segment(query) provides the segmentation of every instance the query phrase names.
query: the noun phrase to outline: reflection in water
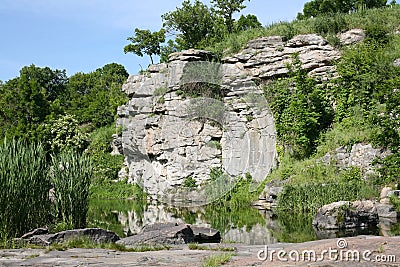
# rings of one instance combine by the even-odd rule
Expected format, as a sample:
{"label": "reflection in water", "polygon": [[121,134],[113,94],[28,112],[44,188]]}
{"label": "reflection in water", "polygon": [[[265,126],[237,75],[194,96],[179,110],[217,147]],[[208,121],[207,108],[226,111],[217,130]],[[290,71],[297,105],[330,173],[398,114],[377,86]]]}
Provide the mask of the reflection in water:
{"label": "reflection in water", "polygon": [[[88,223],[90,227],[99,227],[113,231],[122,237],[140,232],[144,225],[160,222],[169,222],[184,223],[214,228],[220,230],[224,242],[230,242],[259,245],[270,244],[278,242],[302,242],[325,238],[349,236],[360,234],[370,234],[379,235],[379,229],[367,229],[362,232],[346,231],[348,232],[315,232],[312,226],[312,216],[297,214],[292,214],[280,215],[279,218],[274,218],[271,214],[248,207],[227,207],[222,204],[191,208],[177,208],[158,203],[150,203],[124,200],[91,200],[88,215]],[[399,234],[400,225],[391,225],[385,227],[381,226],[381,234],[386,235],[390,235]]]}

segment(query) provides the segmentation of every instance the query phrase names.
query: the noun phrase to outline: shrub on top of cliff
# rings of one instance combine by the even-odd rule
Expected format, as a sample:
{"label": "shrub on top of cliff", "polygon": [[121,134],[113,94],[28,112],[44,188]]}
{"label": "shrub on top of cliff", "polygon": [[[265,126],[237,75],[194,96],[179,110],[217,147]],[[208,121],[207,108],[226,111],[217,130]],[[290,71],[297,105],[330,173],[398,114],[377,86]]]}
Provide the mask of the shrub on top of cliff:
{"label": "shrub on top of cliff", "polygon": [[183,2],[181,7],[177,7],[175,10],[162,15],[163,25],[168,33],[176,35],[176,39],[175,40],[179,49],[199,48],[202,45],[207,45],[211,41],[210,38],[217,38],[222,35],[216,35],[215,32],[219,30],[216,24],[220,24],[220,20],[213,11],[200,1],[196,0],[193,4],[189,0],[183,1]]}
{"label": "shrub on top of cliff", "polygon": [[161,45],[165,40],[165,36],[166,32],[164,28],[157,32],[152,32],[149,30],[143,30],[136,28],[135,31],[135,36],[129,37],[126,39],[132,42],[124,47],[124,52],[125,54],[129,52],[133,53],[141,57],[143,56],[143,53],[148,54],[151,60],[151,64],[154,64],[153,55],[161,55]]}
{"label": "shrub on top of cliff", "polygon": [[249,41],[260,37],[277,35],[285,37],[285,39],[289,39],[296,35],[301,34],[318,33],[324,37],[328,37],[336,42],[338,40],[331,38],[338,33],[349,29],[360,28],[365,29],[370,25],[384,25],[388,32],[396,32],[400,23],[400,5],[396,5],[391,8],[369,9],[359,12],[355,12],[348,14],[342,13],[327,15],[323,15],[312,18],[297,20],[290,22],[285,22],[273,23],[263,28],[257,29],[252,29],[238,33],[226,35],[224,39],[211,45],[205,47],[205,49],[210,50],[220,58],[238,52],[245,47]]}
{"label": "shrub on top of cliff", "polygon": [[185,66],[183,70],[183,74],[180,81],[180,90],[184,92],[186,96],[193,97],[202,97],[218,99],[222,99],[224,93],[221,87],[222,79],[222,71],[221,64],[213,62],[188,62]]}
{"label": "shrub on top of cliff", "polygon": [[378,8],[386,6],[387,0],[376,0],[372,1],[358,0],[357,1],[351,0],[344,0],[340,1],[332,0],[313,0],[306,3],[303,8],[303,13],[299,13],[297,17],[299,19],[314,17],[317,17],[321,15],[329,15],[341,13],[347,13],[361,11],[361,12],[367,9]]}
{"label": "shrub on top of cliff", "polygon": [[301,68],[301,62],[296,54],[294,54],[292,63],[288,65],[290,78],[274,81],[264,87],[264,92],[271,106],[274,116],[278,138],[285,150],[296,158],[303,158],[307,157],[313,153],[317,145],[317,141],[321,133],[331,125],[333,118],[333,111],[327,98],[326,91],[316,85],[316,81],[308,76],[306,71]]}

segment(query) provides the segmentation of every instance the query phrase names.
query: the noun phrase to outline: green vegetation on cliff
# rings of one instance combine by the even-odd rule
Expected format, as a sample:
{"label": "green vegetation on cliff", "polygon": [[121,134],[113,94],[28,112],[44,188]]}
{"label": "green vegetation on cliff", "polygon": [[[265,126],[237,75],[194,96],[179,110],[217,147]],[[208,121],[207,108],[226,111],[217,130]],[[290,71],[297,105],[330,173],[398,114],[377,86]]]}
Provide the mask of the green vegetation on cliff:
{"label": "green vegetation on cliff", "polygon": [[[276,119],[276,125],[281,155],[280,167],[269,178],[289,181],[279,199],[279,209],[300,212],[313,212],[322,205],[341,200],[369,199],[377,197],[380,186],[398,183],[399,142],[400,135],[399,92],[399,81],[400,68],[393,63],[400,57],[399,37],[396,33],[396,25],[400,11],[399,6],[391,8],[374,9],[350,14],[335,14],[330,23],[343,25],[325,36],[355,27],[365,28],[366,39],[361,43],[345,47],[338,47],[342,53],[341,59],[336,64],[337,77],[318,84],[311,78],[304,77],[296,80],[296,76],[301,78],[299,71],[292,73],[291,77],[280,79],[265,85],[264,90]],[[325,154],[341,147],[349,149],[356,143],[370,143],[390,150],[393,154],[377,161],[377,174],[368,176],[360,170],[339,167],[333,162],[327,165],[320,160]],[[312,25],[323,16],[292,23],[308,23]],[[320,98],[309,98],[315,94],[319,92]],[[305,101],[303,105],[296,105],[301,99]],[[295,57],[289,68],[296,65]],[[302,91],[304,84],[309,93]],[[323,109],[315,108],[316,104]]]}

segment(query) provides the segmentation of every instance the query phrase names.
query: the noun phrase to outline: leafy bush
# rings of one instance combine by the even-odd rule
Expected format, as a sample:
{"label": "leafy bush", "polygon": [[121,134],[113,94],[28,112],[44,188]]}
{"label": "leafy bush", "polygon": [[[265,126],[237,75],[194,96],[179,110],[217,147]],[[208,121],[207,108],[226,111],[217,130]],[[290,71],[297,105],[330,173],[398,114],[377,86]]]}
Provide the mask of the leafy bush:
{"label": "leafy bush", "polygon": [[399,177],[400,169],[400,153],[398,152],[383,158],[385,159],[380,159],[376,160],[376,165],[377,163],[379,176],[375,181],[375,183],[379,185],[385,185],[395,183],[399,183],[400,181],[400,175]]}
{"label": "leafy bush", "polygon": [[102,183],[104,181],[114,180],[118,178],[118,173],[121,169],[123,165],[124,155],[111,155],[112,149],[111,145],[112,139],[112,135],[119,131],[114,126],[110,125],[110,126],[101,127],[93,131],[90,136],[90,143],[85,153],[87,153],[91,158],[93,162],[94,170],[94,182]]}
{"label": "leafy bush", "polygon": [[182,186],[186,188],[195,188],[197,187],[195,179],[191,176],[189,176],[185,178],[183,183]]}
{"label": "leafy bush", "polygon": [[278,138],[283,146],[286,152],[288,152],[296,158],[304,158],[310,155],[315,150],[320,133],[331,125],[333,117],[333,111],[327,98],[326,92],[316,85],[316,81],[308,76],[306,71],[301,68],[301,62],[297,54],[293,54],[293,63],[288,65],[290,78],[276,81],[271,83],[264,87],[264,92],[274,115]]}
{"label": "leafy bush", "polygon": [[43,125],[42,135],[41,139],[45,142],[47,150],[52,153],[58,153],[64,151],[73,149],[82,152],[87,146],[88,140],[88,135],[82,132],[78,124],[78,120],[72,115],[67,114],[56,119],[52,119],[48,122]]}
{"label": "leafy bush", "polygon": [[70,77],[65,98],[65,108],[67,113],[75,115],[79,120],[80,124],[86,123],[91,124],[97,128],[108,125],[115,122],[117,107],[127,102],[127,96],[121,91],[122,85],[126,80],[129,75],[123,66],[115,63],[111,63],[104,66],[91,73],[78,73]]}

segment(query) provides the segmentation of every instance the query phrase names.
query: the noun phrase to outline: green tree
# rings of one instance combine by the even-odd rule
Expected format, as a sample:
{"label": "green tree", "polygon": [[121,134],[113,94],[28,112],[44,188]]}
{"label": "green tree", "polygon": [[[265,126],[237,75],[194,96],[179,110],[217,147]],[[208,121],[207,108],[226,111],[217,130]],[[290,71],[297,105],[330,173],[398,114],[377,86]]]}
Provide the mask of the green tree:
{"label": "green tree", "polygon": [[48,67],[41,68],[36,66],[32,64],[33,65],[27,66],[22,68],[20,72],[20,76],[26,76],[30,80],[34,80],[38,83],[42,90],[44,90],[47,101],[54,101],[59,97],[65,92],[66,86],[68,83],[68,78],[65,70],[52,70]]}
{"label": "green tree", "polygon": [[121,90],[123,84],[129,75],[123,66],[115,63],[111,63],[88,74],[78,73],[69,78],[68,93],[66,99],[66,111],[71,114],[75,115],[80,124],[85,123],[89,123],[96,127],[101,127],[113,123],[115,119],[117,107],[122,104],[126,103],[127,97]]}
{"label": "green tree", "polygon": [[250,14],[246,15],[248,16],[241,15],[241,17],[239,18],[235,24],[235,29],[237,32],[244,31],[252,29],[261,28],[262,26],[257,17],[257,16]]}
{"label": "green tree", "polygon": [[161,49],[161,43],[165,43],[165,31],[166,30],[162,29],[156,32],[152,32],[149,30],[143,30],[136,28],[135,31],[135,36],[129,37],[126,39],[132,42],[124,47],[124,52],[126,53],[131,52],[141,57],[145,54],[149,55],[151,60],[151,64],[154,64],[153,55],[160,55]]}
{"label": "green tree", "polygon": [[232,33],[234,29],[234,22],[233,15],[235,12],[239,12],[246,7],[243,3],[245,0],[212,0],[211,2],[214,6],[216,9],[217,14],[224,18],[225,24],[229,33]]}
{"label": "green tree", "polygon": [[[60,95],[65,85],[64,72],[54,72],[47,68],[38,68],[33,65],[23,68],[20,72],[20,77],[10,80],[1,86],[0,105],[0,132],[2,136],[30,138],[35,138],[37,135],[37,126],[41,124],[51,113],[51,100],[55,99],[56,95]],[[62,78],[58,79],[60,73]]]}
{"label": "green tree", "polygon": [[216,24],[218,22],[218,18],[213,13],[207,6],[198,0],[191,4],[190,0],[186,0],[182,3],[182,7],[179,7],[174,11],[162,15],[163,25],[167,30],[170,33],[176,36],[176,40],[178,47],[180,50],[192,48],[197,48],[210,43],[215,38]]}

